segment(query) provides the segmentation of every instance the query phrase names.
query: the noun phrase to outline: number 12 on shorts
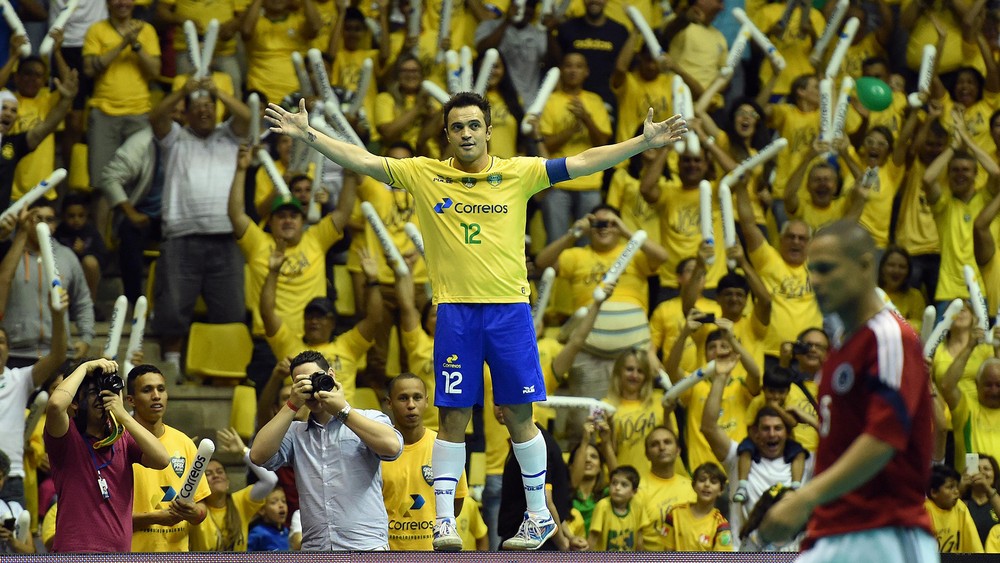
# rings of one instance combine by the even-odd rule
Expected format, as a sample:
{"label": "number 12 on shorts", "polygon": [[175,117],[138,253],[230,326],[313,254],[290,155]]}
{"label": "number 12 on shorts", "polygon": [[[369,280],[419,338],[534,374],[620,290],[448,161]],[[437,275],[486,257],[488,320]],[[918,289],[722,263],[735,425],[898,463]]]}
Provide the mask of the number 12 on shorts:
{"label": "number 12 on shorts", "polygon": [[446,370],[442,370],[442,375],[445,379],[445,388],[444,392],[447,394],[462,394],[462,390],[458,387],[462,384],[463,377],[462,373],[458,371],[454,371],[450,372]]}

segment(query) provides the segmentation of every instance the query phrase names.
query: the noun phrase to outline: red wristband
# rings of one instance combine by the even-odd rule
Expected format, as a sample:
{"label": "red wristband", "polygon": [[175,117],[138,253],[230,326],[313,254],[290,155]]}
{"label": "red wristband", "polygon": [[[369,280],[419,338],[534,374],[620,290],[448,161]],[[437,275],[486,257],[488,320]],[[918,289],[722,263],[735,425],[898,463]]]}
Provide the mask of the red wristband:
{"label": "red wristband", "polygon": [[289,400],[286,401],[286,406],[292,410],[294,412],[296,412],[301,408],[296,406]]}

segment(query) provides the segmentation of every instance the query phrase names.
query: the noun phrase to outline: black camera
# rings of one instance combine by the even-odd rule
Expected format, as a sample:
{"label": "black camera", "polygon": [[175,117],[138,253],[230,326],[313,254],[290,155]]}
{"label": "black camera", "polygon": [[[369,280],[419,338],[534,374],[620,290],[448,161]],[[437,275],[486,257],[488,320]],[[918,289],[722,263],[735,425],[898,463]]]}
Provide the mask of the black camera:
{"label": "black camera", "polygon": [[804,355],[809,353],[810,348],[809,344],[799,341],[793,342],[792,351],[793,355]]}
{"label": "black camera", "polygon": [[701,318],[695,319],[699,322],[705,324],[715,324],[716,318],[715,313],[706,313]]}
{"label": "black camera", "polygon": [[16,521],[15,518],[6,518],[3,522],[3,527],[12,532],[15,530]]}
{"label": "black camera", "polygon": [[92,375],[97,384],[100,391],[109,391],[114,394],[120,393],[124,387],[124,383],[121,377],[118,376],[117,373],[105,373],[103,368],[97,368],[93,371]]}
{"label": "black camera", "polygon": [[332,391],[336,385],[334,378],[325,372],[320,371],[314,373],[310,376],[310,380],[314,394],[322,391]]}

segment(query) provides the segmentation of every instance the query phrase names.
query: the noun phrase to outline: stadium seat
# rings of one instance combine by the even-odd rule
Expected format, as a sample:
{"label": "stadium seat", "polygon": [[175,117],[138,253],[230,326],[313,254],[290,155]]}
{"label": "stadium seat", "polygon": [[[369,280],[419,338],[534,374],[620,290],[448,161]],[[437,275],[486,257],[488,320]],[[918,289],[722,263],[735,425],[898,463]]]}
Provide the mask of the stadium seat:
{"label": "stadium seat", "polygon": [[400,374],[402,370],[400,357],[401,351],[399,332],[397,326],[393,325],[390,330],[385,370],[386,376],[390,378],[394,377]]}
{"label": "stadium seat", "polygon": [[214,379],[242,380],[246,375],[246,369],[252,354],[253,344],[249,329],[242,323],[213,324],[193,322],[189,330],[185,367],[186,375]]}
{"label": "stadium seat", "polygon": [[89,193],[92,191],[90,183],[88,168],[88,148],[86,144],[82,143],[75,143],[72,148],[68,180],[68,189]]}
{"label": "stadium seat", "polygon": [[355,390],[355,394],[352,406],[355,408],[381,411],[383,409],[375,391],[369,387],[360,387]]}
{"label": "stadium seat", "polygon": [[230,426],[235,429],[238,434],[244,441],[248,441],[253,435],[255,427],[257,410],[257,400],[255,388],[247,385],[237,385],[233,391],[233,397],[230,416]]}

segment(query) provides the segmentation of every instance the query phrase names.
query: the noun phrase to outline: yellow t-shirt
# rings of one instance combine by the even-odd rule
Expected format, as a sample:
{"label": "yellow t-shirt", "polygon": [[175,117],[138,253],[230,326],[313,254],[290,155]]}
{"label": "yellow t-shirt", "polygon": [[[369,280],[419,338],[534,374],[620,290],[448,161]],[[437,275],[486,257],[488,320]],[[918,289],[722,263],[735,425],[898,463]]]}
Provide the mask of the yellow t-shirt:
{"label": "yellow t-shirt", "polygon": [[672,116],[671,110],[673,106],[672,97],[672,74],[659,73],[652,81],[643,80],[637,71],[626,73],[624,81],[621,86],[613,91],[618,101],[618,121],[616,125],[616,141],[623,141],[636,136],[636,132],[643,123],[650,106],[654,111],[653,119],[656,123]]}
{"label": "yellow t-shirt", "polygon": [[[306,230],[298,244],[287,248],[285,254],[287,258],[278,277],[276,300],[276,313],[292,333],[302,334],[303,330],[303,312],[306,306],[313,298],[326,296],[326,266],[325,257],[327,250],[343,236],[336,228],[332,220],[327,218]],[[251,222],[243,236],[236,241],[247,264],[245,279],[245,295],[246,305],[253,315],[253,334],[259,336],[264,334],[263,322],[259,314],[260,293],[268,271],[268,259],[274,247],[274,237]]]}
{"label": "yellow t-shirt", "polygon": [[463,545],[462,549],[465,551],[477,551],[477,540],[484,537],[488,534],[488,528],[482,516],[479,503],[474,500],[471,496],[466,496],[463,504],[462,509],[456,518],[456,524],[459,534],[463,541]]}
{"label": "yellow t-shirt", "polygon": [[434,405],[434,397],[436,378],[433,362],[433,338],[425,333],[422,327],[417,327],[415,330],[402,332],[402,342],[407,355],[409,370],[420,378],[425,386],[428,401],[428,405],[423,414],[423,423],[426,428],[436,431],[438,427],[438,409]]}
{"label": "yellow t-shirt", "polygon": [[893,203],[896,193],[906,171],[906,167],[895,164],[890,157],[878,170],[879,183],[871,189],[868,201],[865,204],[858,223],[871,233],[878,248],[885,248],[889,242],[889,229]]}
{"label": "yellow t-shirt", "polygon": [[[654,206],[660,215],[660,225],[661,243],[668,253],[668,259],[658,268],[662,287],[677,288],[676,269],[678,264],[685,258],[697,256],[702,241],[699,188],[684,189],[679,179],[669,180],[660,180],[660,197]],[[705,288],[714,288],[727,269],[720,208],[713,204],[712,218],[715,247],[715,261],[708,269],[705,284]],[[717,201],[717,185],[713,184],[713,201]]]}
{"label": "yellow t-shirt", "polygon": [[[245,0],[225,0],[208,2],[196,0],[161,0],[163,5],[174,6],[174,15],[185,20],[191,20],[195,23],[200,35],[204,35],[209,22],[213,19],[217,19],[220,25],[232,20],[237,14],[245,11],[249,3]],[[218,39],[213,56],[228,56],[236,53],[236,35],[228,40]],[[186,34],[178,27],[174,33],[174,49],[178,56],[186,56],[187,50]]]}
{"label": "yellow t-shirt", "polygon": [[[711,381],[703,380],[681,396],[681,403],[687,410],[685,434],[689,468],[696,468],[707,461],[721,465],[704,435],[700,430],[704,409],[711,387]],[[746,389],[744,377],[732,377],[724,388],[718,424],[729,437],[738,443],[747,436],[747,414],[748,406],[753,398]]]}
{"label": "yellow t-shirt", "polygon": [[[865,35],[858,41],[849,46],[844,58],[841,69],[841,77],[845,74],[852,78],[856,79],[862,76],[862,63],[869,58],[886,56],[886,52],[879,42],[875,33],[859,29],[857,33],[865,33]],[[834,48],[830,48],[827,52],[828,56],[832,54]],[[829,57],[825,57],[828,63]]]}
{"label": "yellow t-shirt", "polygon": [[598,542],[589,548],[594,551],[637,551],[637,539],[640,537],[643,513],[642,507],[635,497],[630,501],[624,515],[619,515],[612,506],[610,497],[606,497],[597,502],[591,518],[590,534],[596,533],[600,536]]}
{"label": "yellow t-shirt", "polygon": [[690,478],[676,475],[666,480],[652,474],[641,477],[639,492],[633,500],[640,503],[643,508],[644,516],[642,526],[643,549],[647,551],[664,551],[666,543],[666,524],[667,516],[675,505],[686,503],[694,503],[697,499]]}
{"label": "yellow t-shirt", "polygon": [[[664,423],[663,408],[661,404],[663,392],[656,389],[645,402],[637,400],[615,400],[607,396],[602,400],[617,407],[612,419],[618,465],[632,465],[642,477],[649,473],[651,464],[645,454],[645,438],[652,429]],[[676,421],[672,421],[672,427],[676,428]]]}
{"label": "yellow t-shirt", "polygon": [[902,292],[886,292],[890,299],[900,314],[911,326],[917,334],[921,333],[923,318],[923,312],[927,305],[926,301],[922,293],[918,289],[910,287],[906,287]]}
{"label": "yellow t-shirt", "polygon": [[645,201],[640,192],[640,180],[629,175],[625,169],[618,169],[613,173],[606,200],[608,205],[614,206],[619,210],[622,221],[633,232],[640,229],[645,230],[650,240],[661,241],[659,216],[655,208]]}
{"label": "yellow t-shirt", "polygon": [[[940,245],[937,227],[931,207],[922,188],[922,178],[927,166],[918,159],[914,159],[908,166],[908,171],[904,178],[901,188],[902,193],[900,197],[901,202],[897,220],[896,243],[908,251],[912,257],[927,254],[936,254],[940,252]],[[943,171],[938,180],[943,181],[947,171]]]}
{"label": "yellow t-shirt", "polygon": [[[585,127],[580,127],[580,120],[569,109],[572,100],[578,99],[589,114],[598,130],[610,136],[613,132],[610,117],[601,97],[593,92],[583,91],[574,95],[567,94],[560,90],[555,90],[547,101],[539,120],[539,127],[541,135],[550,135],[557,134],[569,128],[579,127],[569,138],[559,149],[550,153],[551,158],[565,157],[575,155],[594,146]],[[576,178],[560,183],[558,189],[572,191],[597,190],[601,187],[603,172],[596,172],[589,175]]]}
{"label": "yellow t-shirt", "polygon": [[248,528],[250,521],[265,504],[265,500],[253,501],[250,495],[253,485],[244,488],[232,494],[233,503],[238,513],[241,524],[241,529],[235,532],[239,534],[232,549],[224,549],[223,534],[227,531],[232,535],[233,530],[227,530],[227,506],[218,508],[210,507],[208,514],[201,524],[194,526],[191,530],[191,547],[199,546],[206,551],[226,551],[245,552],[247,548]]}
{"label": "yellow t-shirt", "polygon": [[[395,461],[382,461],[383,498],[389,521],[389,546],[392,551],[432,550],[433,533],[436,515],[435,495],[431,467],[431,455],[437,433],[426,429],[424,435],[417,443],[404,444],[403,453]],[[455,489],[455,498],[464,498],[469,494],[464,471]]]}
{"label": "yellow t-shirt", "polygon": [[938,507],[929,497],[925,502],[925,507],[931,518],[931,522],[941,553],[983,553],[984,549],[973,520],[964,501],[958,500],[955,506],[950,510],[944,510]]}
{"label": "yellow t-shirt", "polygon": [[[365,176],[359,187],[360,200],[368,202],[374,207],[400,254],[404,256],[410,253],[417,253],[417,260],[409,268],[415,284],[419,285],[427,282],[428,277],[426,263],[417,251],[414,244],[404,230],[406,222],[414,223],[419,228],[421,223],[415,215],[414,197],[406,191],[398,187],[390,187],[369,177]],[[371,225],[361,213],[360,204],[356,207],[358,219],[364,226],[364,237],[357,237],[353,240],[364,246],[379,265],[378,279],[381,283],[391,285],[395,283],[395,273],[389,265],[382,246]],[[355,251],[353,258],[349,256],[349,265],[353,262],[358,262],[356,267],[349,270],[361,272],[360,261]]]}
{"label": "yellow t-shirt", "polygon": [[984,284],[982,287],[988,304],[986,310],[992,312],[1000,310],[1000,255],[1000,247],[998,247],[990,261],[986,264],[979,267]]}
{"label": "yellow t-shirt", "polygon": [[[148,113],[151,109],[149,81],[140,70],[138,54],[132,51],[131,47],[127,47],[110,63],[104,73],[95,79],[93,94],[89,101],[89,106],[112,116],[139,115]],[[121,44],[122,37],[107,19],[92,24],[85,35],[82,56],[99,56],[111,51]],[[153,57],[160,57],[159,40],[153,27],[145,22],[137,38],[144,52]]]}
{"label": "yellow t-shirt", "polygon": [[673,507],[666,521],[666,551],[684,551],[688,552],[703,551],[725,552],[733,551],[733,540],[729,523],[719,510],[713,508],[709,514],[701,517],[696,517],[688,504]]}
{"label": "yellow t-shirt", "polygon": [[[759,185],[764,171],[763,167],[755,167],[747,177],[748,193],[754,212],[754,221],[758,226],[767,224],[767,211],[761,203],[758,191],[754,188]],[[731,140],[725,130],[720,130],[716,135],[716,145],[739,162],[743,158],[736,158]],[[723,178],[727,173],[716,161],[715,166],[716,178]],[[733,206],[736,220],[740,218],[735,194],[733,194]],[[747,150],[748,158],[756,155],[760,152],[755,148],[751,147]]]}
{"label": "yellow t-shirt", "polygon": [[[314,0],[313,4],[318,15],[320,23],[319,30],[316,37],[308,43],[310,48],[316,48],[325,53],[329,50],[330,36],[334,28],[339,12],[337,4],[334,0]],[[339,49],[338,54],[344,52],[342,37],[339,41]],[[364,38],[361,43],[365,43]]]}
{"label": "yellow t-shirt", "polygon": [[309,43],[304,34],[306,23],[304,13],[296,10],[280,21],[272,21],[262,14],[258,19],[254,28],[253,35],[246,43],[248,69],[246,77],[248,90],[259,90],[273,103],[279,103],[284,96],[299,89],[299,83],[291,59],[292,52],[304,52],[308,50]]}
{"label": "yellow t-shirt", "polygon": [[806,223],[814,232],[826,225],[836,221],[842,218],[848,206],[849,201],[847,196],[843,196],[833,199],[828,207],[824,208],[819,208],[813,203],[810,195],[802,189],[799,198],[799,204],[794,213],[791,214],[791,218],[799,219]]}
{"label": "yellow t-shirt", "polygon": [[44,544],[48,544],[50,540],[53,540],[56,532],[56,520],[58,504],[54,503],[46,513],[42,522],[41,537]]}
{"label": "yellow t-shirt", "polygon": [[374,340],[365,340],[356,327],[336,337],[332,342],[311,346],[306,345],[302,340],[303,332],[293,333],[287,323],[283,323],[275,335],[267,338],[268,343],[277,358],[284,358],[288,356],[294,356],[303,350],[314,350],[322,354],[335,371],[337,381],[343,386],[345,397],[348,403],[352,402],[356,387],[356,377],[359,363],[363,361]]}
{"label": "yellow t-shirt", "polygon": [[[978,345],[973,349],[965,368],[957,384],[958,389],[968,400],[974,400],[978,397],[976,383],[976,377],[980,365],[987,359],[993,357],[993,349],[991,345],[983,343]],[[932,364],[932,372],[935,382],[940,386],[943,379],[954,358],[947,348],[945,339],[936,349]]]}
{"label": "yellow t-shirt", "polygon": [[[938,201],[931,206],[940,239],[941,251],[941,264],[938,284],[934,297],[935,301],[952,300],[956,298],[968,298],[969,294],[964,278],[963,265],[975,265],[973,237],[973,222],[988,201],[985,191],[979,191],[974,194],[967,204],[948,193],[943,193]],[[981,288],[983,287],[981,278],[978,274],[978,268],[974,268]]]}
{"label": "yellow t-shirt", "polygon": [[[593,291],[625,248],[628,241],[620,239],[617,246],[605,252],[598,252],[591,246],[569,248],[561,253],[558,258],[558,277],[567,280],[573,294],[572,305],[573,310],[589,305],[593,300]],[[611,302],[626,303],[640,307],[648,314],[648,278],[657,272],[650,267],[646,254],[640,249],[619,278],[614,291],[607,301]]]}
{"label": "yellow t-shirt", "polygon": [[899,134],[905,119],[905,114],[908,108],[908,103],[906,95],[900,92],[892,92],[892,102],[890,106],[884,110],[878,111],[870,111],[868,129],[878,126],[886,126],[892,133],[897,142],[900,142]]}
{"label": "yellow t-shirt", "polygon": [[721,68],[725,66],[729,50],[726,38],[717,28],[696,22],[692,23],[671,39],[668,49],[670,55],[678,65],[684,68],[687,73],[703,88],[707,88],[717,77]]}
{"label": "yellow t-shirt", "polygon": [[781,342],[794,341],[798,334],[807,328],[822,327],[822,317],[809,280],[805,264],[797,266],[787,264],[776,249],[765,243],[750,254],[750,260],[773,298],[772,311],[768,332],[762,343],[764,353],[779,356]]}
{"label": "yellow t-shirt", "polygon": [[393,186],[404,187],[414,195],[423,236],[435,303],[528,303],[529,288],[524,257],[524,239],[527,199],[550,184],[543,159],[526,157],[503,159],[492,157],[484,170],[477,173],[462,173],[451,165],[451,160],[441,161],[418,157],[403,159],[383,159],[383,167]]}
{"label": "yellow t-shirt", "polygon": [[[373,125],[376,127],[390,123],[398,119],[401,115],[414,106],[417,100],[417,95],[404,95],[402,106],[397,106],[396,101],[389,92],[379,92],[375,99]],[[413,120],[401,133],[399,139],[408,143],[419,151],[418,142],[424,122],[419,120]],[[434,141],[427,143],[429,157],[438,155],[439,148]],[[438,119],[436,111],[428,119]],[[436,105],[436,101],[431,102]]]}
{"label": "yellow t-shirt", "polygon": [[[374,116],[375,100],[378,93],[376,86],[377,78],[379,74],[379,51],[375,49],[361,49],[353,51],[340,48],[331,66],[329,76],[332,85],[343,87],[356,95],[365,59],[372,59],[372,77],[367,90],[363,95],[362,107],[370,123]],[[373,141],[378,140],[379,135],[376,129],[372,127],[370,131]],[[329,28],[323,27],[320,36],[326,34],[328,41]],[[321,50],[325,52],[326,48],[325,43]],[[335,4],[334,0],[329,0],[329,4]],[[316,4],[320,6],[324,4]]]}
{"label": "yellow t-shirt", "polygon": [[1000,454],[1000,432],[995,431],[1000,427],[1000,409],[990,409],[982,406],[976,398],[970,398],[962,394],[958,405],[952,412],[952,428],[955,439],[955,467],[959,472],[963,472],[965,468],[964,453],[979,453],[991,455],[995,458]]}
{"label": "yellow t-shirt", "polygon": [[[988,152],[996,146],[990,130],[990,119],[992,115],[1000,106],[1000,93],[983,90],[981,99],[966,107],[962,113],[967,130],[974,143]],[[942,115],[940,119],[943,126],[952,131],[954,126],[952,115],[952,109],[956,106],[950,96],[944,96],[943,101]],[[984,174],[979,168],[979,176]]]}
{"label": "yellow t-shirt", "polygon": [[518,156],[517,140],[520,125],[515,118],[502,96],[495,90],[489,90],[486,97],[491,107],[491,122],[492,132],[488,144],[490,154],[502,158],[510,158]]}
{"label": "yellow t-shirt", "polygon": [[985,545],[985,553],[1000,553],[1000,524],[993,526],[990,530],[987,537]]}
{"label": "yellow t-shirt", "polygon": [[[170,462],[167,467],[161,470],[150,469],[138,464],[133,464],[134,483],[133,514],[142,514],[167,509],[183,486],[183,480],[197,454],[197,447],[189,437],[168,425],[164,425],[164,433],[158,438],[170,456]],[[147,528],[133,530],[132,545],[132,552],[188,552],[190,527],[187,521],[183,521],[173,526],[153,525]],[[193,502],[199,502],[209,495],[210,490],[206,479],[202,478],[193,497]]]}
{"label": "yellow t-shirt", "polygon": [[[919,9],[921,15],[917,18],[910,32],[906,55],[906,64],[912,71],[918,71],[922,61],[923,46],[928,44],[937,45],[938,35],[935,27],[928,16],[933,13],[945,32],[944,50],[938,55],[938,73],[943,74],[951,72],[965,66],[976,66],[970,61],[963,58],[962,24],[956,18],[948,3],[942,0],[934,0],[930,9],[926,8],[922,2]],[[919,0],[902,0],[900,7],[900,13],[905,12],[912,3]],[[979,65],[983,66],[980,58]]]}
{"label": "yellow t-shirt", "polygon": [[[814,39],[800,30],[801,9],[795,9],[789,20],[783,37],[769,36],[776,49],[782,54],[786,64],[774,88],[775,94],[786,94],[790,92],[790,87],[795,78],[805,74],[812,74],[816,72],[809,60],[814,44]],[[781,19],[786,5],[777,3],[768,3],[755,13],[748,12],[759,29],[765,32]],[[823,13],[814,8],[809,8],[809,19],[818,39],[824,31],[826,23]],[[767,83],[774,73],[771,64],[761,64],[760,77],[761,84]]]}
{"label": "yellow t-shirt", "polygon": [[[662,358],[665,362],[671,350],[686,322],[682,309],[682,299],[678,297],[660,303],[654,311],[650,320],[650,333],[652,345],[661,352]],[[685,341],[680,367],[686,372],[692,372],[703,364],[703,345],[707,334],[707,330],[700,330]],[[717,302],[700,296],[694,306],[699,312],[711,313],[721,317],[721,310]]]}
{"label": "yellow t-shirt", "polygon": [[[15,170],[11,199],[17,200],[46,178],[55,168],[55,134],[50,132],[39,144],[34,151],[27,154],[19,161]],[[43,122],[60,100],[62,96],[42,87],[34,98],[27,98],[17,93],[18,105],[17,119],[11,129],[11,135],[26,132]],[[56,192],[54,187],[45,194],[48,199],[55,199]]]}
{"label": "yellow t-shirt", "polygon": [[[772,185],[781,187],[787,185],[790,176],[804,158],[809,154],[809,150],[819,133],[820,117],[819,110],[804,112],[794,105],[785,103],[771,104],[771,112],[767,125],[776,130],[779,136],[785,138],[788,142],[788,146],[784,151],[779,152],[775,160],[775,177]],[[774,198],[778,200],[783,200],[783,190],[779,189],[773,192]],[[763,66],[769,68],[769,64]],[[800,201],[806,198],[800,197]]]}

